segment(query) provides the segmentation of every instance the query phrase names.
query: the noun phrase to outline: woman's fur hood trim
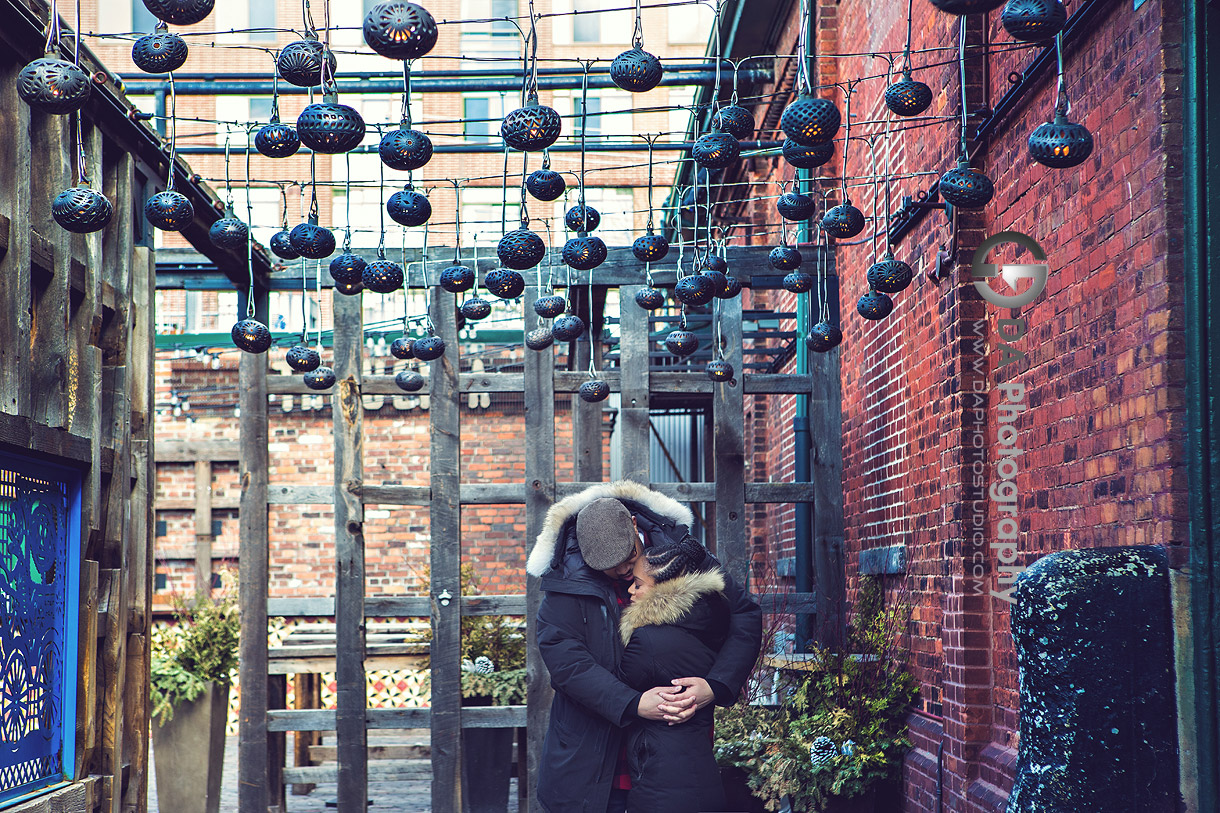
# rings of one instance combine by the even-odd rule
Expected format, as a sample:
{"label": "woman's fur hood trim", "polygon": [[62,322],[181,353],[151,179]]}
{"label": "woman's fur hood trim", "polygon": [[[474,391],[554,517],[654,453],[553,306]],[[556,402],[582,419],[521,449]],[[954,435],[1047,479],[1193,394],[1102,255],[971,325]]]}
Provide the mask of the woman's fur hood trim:
{"label": "woman's fur hood trim", "polygon": [[547,512],[542,529],[527,559],[527,573],[541,578],[550,568],[561,533],[566,522],[576,516],[579,511],[595,500],[607,497],[636,502],[644,506],[654,513],[670,519],[676,524],[689,526],[693,525],[693,514],[687,506],[640,483],[628,479],[596,485],[558,501]]}
{"label": "woman's fur hood trim", "polygon": [[658,584],[649,592],[637,599],[624,609],[620,624],[620,632],[624,645],[628,644],[635,629],[643,626],[674,624],[686,616],[702,596],[711,593],[723,592],[726,585],[723,574],[717,570],[682,575]]}

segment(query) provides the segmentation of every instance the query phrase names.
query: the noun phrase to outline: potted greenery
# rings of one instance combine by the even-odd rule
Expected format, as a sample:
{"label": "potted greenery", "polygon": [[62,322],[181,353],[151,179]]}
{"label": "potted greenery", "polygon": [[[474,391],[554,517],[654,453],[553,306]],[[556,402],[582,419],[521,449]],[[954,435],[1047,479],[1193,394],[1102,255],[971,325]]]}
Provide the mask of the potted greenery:
{"label": "potted greenery", "polygon": [[155,628],[151,643],[151,677],[152,731],[159,809],[179,813],[218,813],[229,693],[233,670],[237,664],[240,621],[232,585],[214,599],[201,591],[190,603],[174,598],[174,625]]}
{"label": "potted greenery", "polygon": [[899,641],[911,608],[900,602],[887,607],[879,581],[864,576],[842,647],[814,646],[799,669],[785,670],[779,679],[778,708],[741,705],[724,710],[717,720],[717,756],[722,765],[740,768],[747,774],[750,788],[768,811],[789,810],[798,813],[873,813],[878,788],[899,778],[903,755],[910,746],[904,719],[917,694],[916,680],[907,669]]}

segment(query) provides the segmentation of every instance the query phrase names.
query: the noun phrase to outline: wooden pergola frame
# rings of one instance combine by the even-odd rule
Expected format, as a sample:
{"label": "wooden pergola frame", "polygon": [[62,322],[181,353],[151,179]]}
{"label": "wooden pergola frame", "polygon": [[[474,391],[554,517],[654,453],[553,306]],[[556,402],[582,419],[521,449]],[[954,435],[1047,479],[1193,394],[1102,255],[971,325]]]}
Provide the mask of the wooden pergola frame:
{"label": "wooden pergola frame", "polygon": [[[431,364],[425,393],[430,396],[431,461],[429,486],[390,486],[364,483],[362,393],[393,391],[392,377],[362,375],[363,331],[361,297],[334,296],[334,363],[337,382],[330,392],[334,430],[334,485],[272,487],[268,480],[268,394],[311,393],[296,376],[268,376],[265,355],[243,355],[240,365],[240,545],[240,598],[244,630],[265,630],[268,616],[335,616],[337,701],[335,710],[283,709],[282,676],[269,676],[267,636],[242,635],[239,809],[245,813],[284,809],[283,741],[287,731],[336,731],[339,810],[359,810],[368,796],[367,733],[369,729],[431,729],[432,809],[438,813],[461,811],[460,728],[524,726],[528,732],[527,783],[531,792],[553,691],[537,649],[533,620],[540,598],[536,579],[530,578],[523,595],[462,597],[460,581],[460,509],[473,504],[524,504],[527,549],[555,500],[602,480],[602,404],[587,404],[574,395],[589,374],[555,369],[553,352],[526,353],[523,373],[461,373],[454,295],[435,287],[430,290],[430,315],[447,352]],[[741,297],[720,302],[724,356],[739,374],[731,383],[715,384],[702,372],[658,372],[650,369],[649,314],[632,304],[621,309],[619,367],[599,374],[620,396],[621,474],[683,501],[715,503],[715,516],[708,519],[718,557],[741,584],[748,584],[746,504],[815,502],[815,543],[833,554],[821,558],[837,566],[841,540],[838,353],[815,357],[808,375],[744,374]],[[268,505],[334,503],[336,586],[334,597],[268,600]],[[528,705],[462,708],[460,690],[460,617],[472,614],[526,615],[528,622]],[[811,395],[813,404],[816,483],[745,483],[744,395],[783,393]],[[363,513],[365,504],[429,506],[431,531],[430,596],[365,597]],[[431,708],[367,709],[364,663],[366,617],[429,617],[432,623]],[[459,399],[472,392],[521,392],[525,403],[525,480],[510,484],[461,484]],[[657,394],[711,397],[715,477],[697,483],[649,483],[650,398]],[[557,483],[555,468],[555,394],[572,393],[575,483]],[[594,274],[592,290],[620,287],[621,302],[629,302],[642,285],[639,266],[618,248]],[[735,275],[746,283],[775,288],[779,280],[765,266],[766,247],[736,247],[727,254]],[[814,612],[818,596],[788,594],[781,602],[786,611]],[[588,365],[589,341],[575,344],[576,370]],[[521,301],[525,311],[542,292],[532,283]],[[763,596],[764,609],[780,606],[773,596]],[[266,311],[265,292],[255,308]],[[540,809],[530,792],[529,809]]]}

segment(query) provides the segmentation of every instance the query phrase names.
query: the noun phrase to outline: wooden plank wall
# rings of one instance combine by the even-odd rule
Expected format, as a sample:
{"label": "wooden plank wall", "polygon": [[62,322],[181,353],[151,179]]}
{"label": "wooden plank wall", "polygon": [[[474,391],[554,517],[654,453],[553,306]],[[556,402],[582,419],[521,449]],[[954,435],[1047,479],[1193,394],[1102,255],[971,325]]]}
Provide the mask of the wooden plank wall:
{"label": "wooden plank wall", "polygon": [[[35,801],[8,808],[15,811],[56,810],[140,813],[147,809],[149,616],[152,563],[154,264],[150,250],[135,246],[135,162],[113,134],[101,131],[88,117],[52,116],[34,111],[16,97],[16,77],[26,59],[7,46],[0,49],[0,305],[0,451],[38,458],[78,470],[81,476],[81,581],[78,612],[76,751],[63,760],[77,780]],[[50,205],[56,194],[75,184],[74,144],[78,125],[86,150],[88,175],[115,206],[114,218],[105,230],[89,235],[73,235],[54,223]]]}

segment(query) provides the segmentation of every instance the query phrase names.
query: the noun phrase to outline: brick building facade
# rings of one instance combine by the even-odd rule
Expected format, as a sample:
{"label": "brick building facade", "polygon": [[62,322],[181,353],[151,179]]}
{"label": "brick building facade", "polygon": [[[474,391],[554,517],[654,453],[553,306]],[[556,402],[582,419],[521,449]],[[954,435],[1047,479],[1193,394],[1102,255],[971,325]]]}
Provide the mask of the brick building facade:
{"label": "brick building facade", "polygon": [[[915,605],[910,633],[911,663],[920,683],[920,708],[909,718],[915,746],[904,768],[905,811],[1003,811],[1013,779],[1018,742],[1018,677],[1005,595],[1015,574],[1043,555],[1065,548],[1157,544],[1185,553],[1188,521],[1187,467],[1182,445],[1186,419],[1181,188],[1182,112],[1181,13],[1178,3],[1153,1],[1093,5],[1090,23],[1064,41],[1064,68],[1072,119],[1086,125],[1096,141],[1093,155],[1076,169],[1051,170],[1028,157],[1028,134],[1055,115],[1054,62],[983,142],[972,163],[995,183],[995,198],[979,212],[958,211],[956,268],[944,278],[936,278],[937,251],[952,247],[947,217],[936,210],[892,246],[917,274],[887,319],[872,323],[856,314],[856,300],[869,289],[864,273],[885,249],[885,239],[846,241],[836,247],[841,325],[845,550],[849,601],[857,581],[861,550],[896,544],[906,547],[906,574],[885,577],[892,588],[905,581]],[[902,69],[869,52],[902,53],[906,35],[906,3],[826,0],[814,3],[815,84],[842,109],[850,85],[852,138],[845,168],[841,129],[833,161],[817,171],[813,189],[840,203],[840,176],[847,175],[851,200],[868,216],[885,218],[884,190],[873,187],[873,166],[893,174],[891,212],[954,166],[960,136],[959,21],[964,19],[966,95],[972,133],[1042,49],[1015,42],[1000,25],[999,13],[954,18],[921,1],[914,4],[912,68],[933,89],[933,105],[916,125],[888,115],[882,92]],[[1007,229],[1031,235],[1047,253],[1051,276],[1043,295],[1018,312],[1027,332],[976,293],[970,273],[971,255],[984,239]],[[986,489],[996,478],[997,432],[1013,416],[1018,440],[1016,563],[974,533],[981,525],[991,539],[1002,516]],[[778,220],[772,199],[732,202],[728,193],[718,208],[759,235]],[[734,42],[733,56],[756,51],[794,54],[801,20],[795,3],[769,42]],[[789,60],[782,77],[753,112],[768,136],[791,97],[796,60]],[[765,183],[794,178],[794,170],[778,157],[753,160],[736,177]],[[755,561],[774,560],[792,545],[786,527],[777,540],[755,537]],[[783,403],[755,416],[755,431],[784,438]],[[779,446],[764,464],[782,469],[787,453]],[[1017,262],[1012,245],[992,261]],[[774,307],[792,311],[791,298],[778,295]],[[1068,3],[1069,15],[1090,4]]]}

